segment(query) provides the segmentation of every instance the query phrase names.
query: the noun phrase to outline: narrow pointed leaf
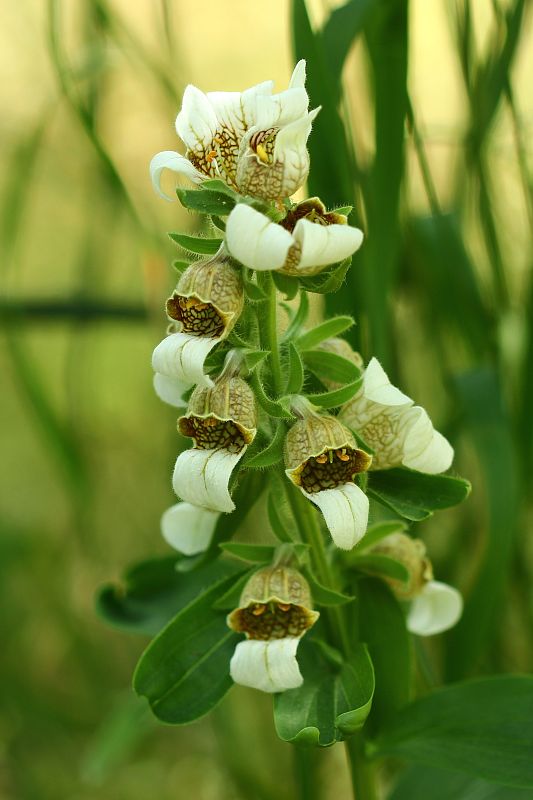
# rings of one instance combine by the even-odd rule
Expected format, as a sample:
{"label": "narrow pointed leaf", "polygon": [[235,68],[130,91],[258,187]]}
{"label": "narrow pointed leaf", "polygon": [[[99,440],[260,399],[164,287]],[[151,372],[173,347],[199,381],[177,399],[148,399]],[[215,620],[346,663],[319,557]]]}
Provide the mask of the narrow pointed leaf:
{"label": "narrow pointed leaf", "polygon": [[459,504],[468,497],[471,488],[469,482],[463,479],[442,475],[432,475],[403,468],[395,468],[386,470],[370,471],[368,475],[368,494],[406,518],[415,521],[423,519],[429,516],[436,510],[447,508]]}
{"label": "narrow pointed leaf", "polygon": [[180,233],[168,233],[169,237],[177,244],[184,249],[199,254],[216,254],[222,244],[223,240],[216,238],[207,238],[192,236]]}
{"label": "narrow pointed leaf", "polygon": [[305,395],[310,402],[315,405],[324,408],[334,408],[342,405],[354,397],[361,387],[362,380],[361,378],[341,388],[322,393]]}
{"label": "narrow pointed leaf", "polygon": [[309,331],[298,337],[296,344],[300,350],[309,350],[315,347],[323,341],[340,335],[354,325],[354,321],[352,317],[348,316],[339,316],[327,320]]}

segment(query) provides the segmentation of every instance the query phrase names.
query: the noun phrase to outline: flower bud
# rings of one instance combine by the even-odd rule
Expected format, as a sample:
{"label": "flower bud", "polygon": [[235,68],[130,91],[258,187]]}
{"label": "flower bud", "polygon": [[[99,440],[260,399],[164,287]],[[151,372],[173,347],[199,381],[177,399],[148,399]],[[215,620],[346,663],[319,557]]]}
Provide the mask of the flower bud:
{"label": "flower bud", "polygon": [[254,394],[246,382],[238,377],[217,380],[213,388],[198,386],[193,392],[189,401],[187,413],[178,420],[178,428],[181,434],[193,438],[195,448],[213,450],[224,448],[232,452],[238,452],[253,441],[256,433],[257,415]]}
{"label": "flower bud", "polygon": [[245,586],[240,598],[239,607],[228,616],[227,623],[232,630],[245,633],[248,639],[265,640],[282,639],[286,637],[300,638],[318,619],[319,613],[312,610],[311,592],[308,583],[298,570],[285,566],[271,566],[259,570],[249,580]]}
{"label": "flower bud", "polygon": [[294,424],[287,434],[285,445],[286,472],[291,481],[305,492],[310,494],[337,487],[353,481],[355,474],[365,471],[369,468],[372,458],[369,454],[358,448],[352,433],[333,416],[310,414]]}
{"label": "flower bud", "polygon": [[420,593],[426,584],[433,580],[433,571],[431,563],[427,557],[425,544],[419,539],[414,539],[404,533],[394,533],[384,538],[371,548],[371,552],[386,556],[399,562],[405,567],[409,575],[409,579],[406,583],[391,577],[381,576],[391,588],[396,596],[402,600],[410,600]]}
{"label": "flower bud", "polygon": [[182,275],[174,292],[165,305],[169,317],[181,324],[182,331],[190,335],[214,338],[224,338],[230,331],[241,314],[244,302],[244,294],[242,280],[238,271],[231,265],[230,260],[216,256],[210,260],[191,264]]}

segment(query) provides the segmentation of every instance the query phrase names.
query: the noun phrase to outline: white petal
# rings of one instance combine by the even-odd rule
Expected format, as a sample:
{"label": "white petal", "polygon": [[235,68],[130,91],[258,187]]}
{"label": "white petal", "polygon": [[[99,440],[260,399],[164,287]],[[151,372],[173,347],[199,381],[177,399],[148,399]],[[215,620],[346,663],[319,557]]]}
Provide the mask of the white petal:
{"label": "white petal", "polygon": [[348,483],[333,489],[328,489],[313,493],[308,493],[302,490],[303,494],[320,508],[335,545],[341,549],[350,550],[365,534],[368,522],[369,504],[368,497],[355,483]]}
{"label": "white petal", "polygon": [[270,693],[280,692],[299,687],[304,682],[295,656],[300,639],[293,637],[288,637],[269,641],[251,640],[242,641],[237,645],[230,663],[230,673],[234,682],[246,686]]}
{"label": "white petal", "polygon": [[186,503],[177,503],[166,510],[163,514],[161,520],[161,531],[164,538],[171,547],[186,555],[194,555],[207,550],[211,541],[220,513]]}
{"label": "white petal", "polygon": [[216,114],[219,126],[233,131],[238,139],[242,138],[247,129],[256,124],[256,113],[257,97],[271,95],[273,86],[273,81],[266,81],[250,88],[241,93],[237,92],[207,92],[207,97]]}
{"label": "white petal", "polygon": [[260,130],[266,130],[270,128],[286,126],[303,118],[305,119],[309,103],[309,99],[306,90],[302,88],[291,88],[271,96],[256,96],[255,129]]}
{"label": "white petal", "polygon": [[183,175],[194,183],[199,183],[208,177],[194,167],[188,159],[176,152],[172,151],[164,151],[155,155],[152,159],[150,165],[150,175],[154,189],[162,198],[171,201],[177,199],[163,192],[161,185],[161,175],[164,169],[168,169],[176,173]]}
{"label": "white petal", "polygon": [[296,65],[293,71],[289,84],[289,89],[294,88],[301,88],[305,86],[306,76],[306,63],[305,59],[301,59]]}
{"label": "white petal", "polygon": [[155,392],[162,401],[176,407],[182,407],[186,405],[186,401],[183,400],[183,394],[192,387],[192,383],[182,382],[175,377],[161,374],[156,372],[153,379],[153,384]]}
{"label": "white petal", "polygon": [[382,405],[397,406],[413,404],[413,400],[403,393],[396,387],[391,384],[386,374],[378,360],[372,357],[364,373],[364,380],[363,391],[364,397]]}
{"label": "white petal", "polygon": [[407,428],[404,442],[402,463],[409,468],[432,474],[436,474],[447,470],[451,465],[454,455],[454,450],[445,437],[434,429],[427,412],[419,406],[415,406],[406,410],[404,417],[407,423]]}
{"label": "white petal", "polygon": [[359,248],[363,240],[363,233],[358,229],[347,225],[337,224],[326,226],[314,223],[302,218],[296,224],[293,235],[295,240],[301,245],[301,256],[297,268],[304,268],[324,266],[341,261],[350,256]]}
{"label": "white petal", "polygon": [[232,453],[225,449],[212,450],[205,450],[193,448],[183,452],[178,456],[173,473],[173,487],[176,495],[186,502],[214,511],[229,513],[236,508],[229,493],[229,483],[233,470],[244,453],[246,448],[237,453]]}
{"label": "white petal", "polygon": [[179,332],[168,335],[155,349],[152,358],[152,364],[154,371],[169,376],[177,378],[181,383],[198,384],[211,388],[214,384],[211,380],[203,371],[204,363],[207,355],[221,339],[195,336]]}
{"label": "white petal", "polygon": [[455,625],[461,616],[463,605],[462,596],[456,589],[444,583],[436,581],[429,581],[419,595],[413,599],[407,618],[407,626],[410,632],[423,636],[430,636],[444,631]]}
{"label": "white petal", "polygon": [[294,154],[307,153],[306,144],[311,131],[312,123],[321,109],[322,108],[318,107],[304,116],[301,116],[294,121],[281,128],[276,137],[273,156],[274,162],[279,161],[286,162],[291,156],[294,160]]}
{"label": "white petal", "polygon": [[217,117],[206,95],[193,85],[188,85],[184,92],[182,106],[175,123],[177,133],[189,149],[202,151],[210,146],[217,130]]}
{"label": "white petal", "polygon": [[258,270],[275,270],[281,268],[284,264],[293,241],[291,234],[285,229],[269,220],[266,216],[245,204],[238,204],[231,212],[226,223],[226,244],[231,255],[246,266]]}

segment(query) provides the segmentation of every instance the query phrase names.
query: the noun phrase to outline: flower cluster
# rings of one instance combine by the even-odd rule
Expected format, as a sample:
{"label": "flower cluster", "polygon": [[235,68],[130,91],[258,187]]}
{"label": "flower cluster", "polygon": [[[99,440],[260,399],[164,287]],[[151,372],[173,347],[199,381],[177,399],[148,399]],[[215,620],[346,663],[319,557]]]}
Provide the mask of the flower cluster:
{"label": "flower cluster", "polygon": [[[193,86],[187,87],[175,127],[186,148],[184,155],[168,151],[155,155],[150,168],[154,186],[162,196],[161,173],[167,168],[199,185],[198,195],[208,196],[215,179],[224,183],[229,205],[217,223],[224,236],[216,255],[187,265],[166,304],[168,333],[153,352],[154,388],[160,399],[182,410],[177,423],[179,432],[192,440],[192,446],[178,455],[171,483],[179,501],[164,512],[161,524],[163,536],[172,547],[189,557],[207,551],[211,546],[221,515],[235,511],[232,489],[246,465],[245,453],[261,437],[271,449],[281,432],[285,447],[266,464],[284,479],[289,500],[300,494],[321,512],[333,544],[341,551],[351,551],[366,534],[369,514],[367,483],[374,471],[400,467],[435,474],[448,470],[453,458],[452,446],[433,427],[427,413],[392,384],[375,357],[364,367],[363,359],[344,340],[321,338],[311,348],[311,356],[332,365],[340,374],[358,375],[347,395],[342,394],[348,382],[326,372],[314,375],[338,401],[318,407],[304,391],[306,355],[304,321],[294,318],[282,347],[277,340],[275,291],[272,272],[306,290],[306,282],[326,270],[332,274],[362,246],[363,232],[349,225],[344,209],[329,211],[318,197],[295,203],[289,198],[305,183],[309,170],[308,137],[319,108],[310,112],[305,83],[305,62],[298,62],[287,90],[275,95],[270,81],[241,92],[202,92]],[[317,622],[308,581],[290,561],[285,564],[274,563],[255,572],[243,590],[238,608],[228,616],[229,628],[246,636],[237,646],[230,666],[233,681],[271,693],[299,687],[303,679],[295,655],[301,637]],[[460,612],[460,596],[452,588],[436,582],[422,544],[406,536],[379,541],[373,552],[397,559],[409,573],[408,586],[385,578],[398,598],[411,603],[407,618],[408,629],[421,635],[438,632],[456,621]],[[262,331],[274,314],[268,338]],[[246,360],[249,353],[260,355],[251,365]]]}

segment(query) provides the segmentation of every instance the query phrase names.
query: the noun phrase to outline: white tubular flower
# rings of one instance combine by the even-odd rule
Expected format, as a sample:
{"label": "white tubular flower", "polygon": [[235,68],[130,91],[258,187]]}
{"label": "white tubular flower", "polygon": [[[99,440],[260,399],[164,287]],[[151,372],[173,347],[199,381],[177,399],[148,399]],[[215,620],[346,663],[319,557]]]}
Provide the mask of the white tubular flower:
{"label": "white tubular flower", "polygon": [[180,454],[176,462],[173,479],[174,490],[181,499],[196,506],[219,512],[231,513],[235,508],[229,492],[229,483],[233,470],[256,434],[256,414],[255,397],[246,382],[238,377],[219,379],[212,388],[197,387],[191,396],[186,414],[178,419],[178,428],[183,435],[190,436],[194,443],[194,448]]}
{"label": "white tubular flower", "polygon": [[171,547],[188,556],[195,555],[208,549],[220,514],[217,512],[195,506],[189,503],[182,502],[172,506],[163,513],[161,520],[161,531],[164,538]]}
{"label": "white tubular flower", "polygon": [[359,229],[348,226],[344,215],[332,213],[328,214],[320,201],[314,198],[296,207],[280,224],[272,222],[269,218],[247,205],[239,203],[229,215],[226,227],[226,244],[231,255],[246,266],[259,271],[276,270],[293,275],[307,276],[317,274],[327,266],[341,261],[350,256],[359,248],[363,240],[363,234]]}
{"label": "white tubular flower", "polygon": [[414,405],[414,401],[392,385],[377,359],[372,358],[364,373],[363,384],[357,395],[342,408],[339,418],[347,425],[357,431],[375,452],[372,467],[376,469],[385,469],[402,465],[409,468],[433,474],[445,471],[451,466],[454,454],[453,449],[445,437],[435,430],[425,410]]}
{"label": "white tubular flower", "polygon": [[[176,131],[187,148],[185,157],[171,150],[157,154],[152,160],[150,171],[155,190],[164,198],[173,199],[162,191],[160,182],[162,171],[167,168],[198,184],[209,178],[219,177],[236,190],[240,188],[237,179],[240,157],[258,160],[264,169],[268,148],[261,143],[265,136],[275,135],[299,120],[307,119],[308,97],[304,87],[305,79],[305,62],[301,61],[296,66],[287,90],[276,95],[272,95],[273,81],[266,81],[242,92],[211,92],[206,94],[190,84],[185,90],[182,105],[176,120]],[[277,155],[277,163],[285,165],[284,170],[291,178],[291,186],[297,184],[296,173],[299,162],[305,160],[304,156],[298,161],[292,151],[301,147],[301,140],[306,133],[293,131],[282,136]],[[252,135],[257,136],[250,151],[249,145]],[[293,140],[298,137],[298,146]]]}
{"label": "white tubular flower", "polygon": [[175,465],[172,482],[174,490],[177,496],[187,503],[214,511],[225,513],[230,513],[236,508],[229,491],[229,483],[233,470],[245,452],[245,448],[239,452],[235,453],[225,449],[200,449],[195,448],[182,452],[178,457]]}
{"label": "white tubular flower", "polygon": [[152,363],[155,371],[189,386],[197,383],[203,386],[213,386],[211,379],[204,374],[204,363],[207,356],[216,345],[228,335],[241,313],[244,301],[244,294],[241,275],[225,258],[218,255],[210,259],[192,264],[183,273],[174,292],[166,304],[167,315],[180,330],[168,336],[157,346],[153,354]]}
{"label": "white tubular flower", "polygon": [[198,337],[179,332],[168,335],[155,349],[152,358],[152,364],[154,371],[168,377],[177,379],[180,383],[192,385],[196,383],[208,387],[213,386],[213,382],[204,372],[204,363],[207,356],[220,340],[219,338]]}
{"label": "white tubular flower", "polygon": [[461,617],[463,606],[462,596],[458,590],[444,583],[430,580],[413,600],[407,618],[407,627],[410,632],[420,636],[431,636],[445,631],[454,626]]}
{"label": "white tubular flower", "polygon": [[164,402],[175,407],[181,407],[186,406],[186,401],[184,401],[183,396],[188,390],[192,388],[192,384],[185,382],[181,382],[175,377],[156,372],[153,378],[153,385],[156,395]]}
{"label": "white tubular flower", "polygon": [[228,615],[227,624],[233,631],[245,633],[247,640],[238,644],[230,663],[230,673],[233,680],[237,683],[270,693],[280,692],[300,686],[303,681],[296,658],[296,652],[300,639],[319,617],[318,612],[312,610],[310,589],[308,583],[298,570],[283,566],[263,568],[254,573],[245,586],[237,608]]}
{"label": "white tubular flower", "polygon": [[351,432],[334,417],[327,415],[310,415],[297,422],[288,432],[285,444],[285,455],[286,475],[322,512],[327,526],[336,546],[349,551],[362,537],[367,528],[369,503],[365,493],[354,483],[355,475],[368,469],[372,459],[366,452],[357,448],[355,440]]}
{"label": "white tubular flower", "polygon": [[399,600],[411,602],[407,615],[407,627],[410,632],[422,636],[428,636],[440,633],[454,626],[461,616],[463,605],[461,594],[454,588],[444,583],[433,580],[432,564],[426,554],[426,547],[422,541],[401,533],[395,533],[386,537],[375,545],[370,551],[390,557],[401,563],[407,569],[408,577],[406,584],[396,579],[381,576],[390,587]]}

